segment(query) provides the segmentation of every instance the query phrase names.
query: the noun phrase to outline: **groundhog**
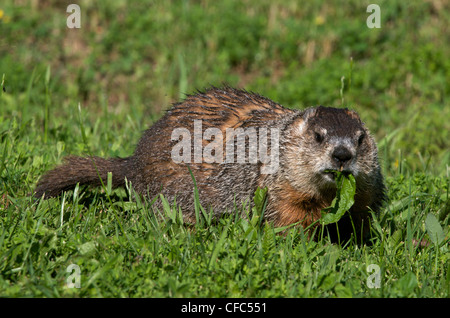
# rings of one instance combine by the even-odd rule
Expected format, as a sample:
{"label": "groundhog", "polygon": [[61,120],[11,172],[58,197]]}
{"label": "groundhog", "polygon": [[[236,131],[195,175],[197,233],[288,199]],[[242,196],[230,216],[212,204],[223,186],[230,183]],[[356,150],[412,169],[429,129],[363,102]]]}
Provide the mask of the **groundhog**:
{"label": "groundhog", "polygon": [[67,157],[64,164],[45,174],[38,182],[34,196],[49,198],[80,185],[99,186],[106,183],[108,171],[112,173],[112,187],[123,187],[127,179],[137,193],[152,199],[156,197],[155,206],[161,206],[160,193],[170,202],[176,201],[181,208],[185,222],[194,223],[194,179],[202,206],[219,216],[225,213],[235,213],[244,206],[252,204],[252,198],[257,188],[267,188],[267,201],[264,218],[278,227],[296,224],[306,228],[321,218],[321,210],[330,205],[336,194],[336,182],[332,171],[338,170],[354,176],[356,181],[355,203],[348,213],[352,219],[344,218],[338,223],[339,233],[334,226],[329,226],[328,234],[334,239],[338,236],[343,239],[355,233],[361,237],[366,235],[370,218],[370,210],[377,213],[385,199],[385,188],[378,160],[376,143],[356,112],[352,110],[319,106],[301,110],[288,109],[258,94],[229,87],[218,88],[214,87],[187,96],[183,102],[176,104],[142,136],[133,155],[127,158]]}

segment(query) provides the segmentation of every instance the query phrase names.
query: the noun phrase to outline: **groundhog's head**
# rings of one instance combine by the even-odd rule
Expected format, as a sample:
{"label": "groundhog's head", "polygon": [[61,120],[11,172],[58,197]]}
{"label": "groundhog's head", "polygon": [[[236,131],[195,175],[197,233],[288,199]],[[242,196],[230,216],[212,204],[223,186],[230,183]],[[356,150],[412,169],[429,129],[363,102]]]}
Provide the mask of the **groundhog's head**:
{"label": "groundhog's head", "polygon": [[312,193],[335,187],[335,180],[333,171],[341,171],[345,174],[352,174],[359,183],[363,181],[368,182],[379,172],[376,145],[368,130],[364,125],[356,112],[346,109],[331,108],[322,106],[305,110],[297,119],[292,122],[287,132],[289,136],[286,140],[286,164],[287,177],[292,185],[298,189],[310,191]]}

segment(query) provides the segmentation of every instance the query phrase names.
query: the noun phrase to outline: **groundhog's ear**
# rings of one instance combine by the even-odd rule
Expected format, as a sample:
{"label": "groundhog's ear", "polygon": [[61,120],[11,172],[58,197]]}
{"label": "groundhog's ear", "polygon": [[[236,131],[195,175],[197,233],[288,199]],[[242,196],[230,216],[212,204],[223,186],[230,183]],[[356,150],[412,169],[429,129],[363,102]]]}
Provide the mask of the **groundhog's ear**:
{"label": "groundhog's ear", "polygon": [[361,122],[361,120],[357,112],[353,110],[351,110],[345,109],[347,114],[348,115],[352,118],[357,120]]}
{"label": "groundhog's ear", "polygon": [[299,134],[302,134],[306,126],[306,124],[309,119],[310,118],[316,114],[317,108],[312,107],[305,110],[304,110],[300,117],[295,121],[295,125],[296,129]]}
{"label": "groundhog's ear", "polygon": [[303,113],[302,117],[305,123],[306,122],[307,122],[309,118],[313,117],[316,113],[317,112],[317,108],[313,107],[309,107],[311,108],[306,109]]}

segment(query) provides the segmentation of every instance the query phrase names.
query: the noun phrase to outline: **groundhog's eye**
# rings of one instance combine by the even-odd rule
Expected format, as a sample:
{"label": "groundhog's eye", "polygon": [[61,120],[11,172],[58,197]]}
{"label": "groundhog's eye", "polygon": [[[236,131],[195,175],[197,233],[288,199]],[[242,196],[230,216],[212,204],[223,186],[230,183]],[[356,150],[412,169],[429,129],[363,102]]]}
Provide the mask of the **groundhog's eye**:
{"label": "groundhog's eye", "polygon": [[358,146],[359,146],[363,143],[365,136],[365,135],[363,132],[358,139]]}
{"label": "groundhog's eye", "polygon": [[314,136],[316,141],[319,143],[321,143],[323,141],[324,137],[321,133],[317,132],[314,132]]}

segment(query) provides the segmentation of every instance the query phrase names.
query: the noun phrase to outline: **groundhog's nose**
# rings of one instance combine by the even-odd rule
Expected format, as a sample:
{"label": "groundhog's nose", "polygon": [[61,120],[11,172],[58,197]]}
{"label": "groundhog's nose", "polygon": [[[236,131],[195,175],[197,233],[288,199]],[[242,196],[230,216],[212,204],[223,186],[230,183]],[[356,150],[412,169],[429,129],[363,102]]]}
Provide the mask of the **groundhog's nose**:
{"label": "groundhog's nose", "polygon": [[344,167],[352,158],[353,157],[352,154],[346,147],[342,146],[339,146],[335,148],[332,154],[332,157],[336,164],[337,163],[340,167]]}

